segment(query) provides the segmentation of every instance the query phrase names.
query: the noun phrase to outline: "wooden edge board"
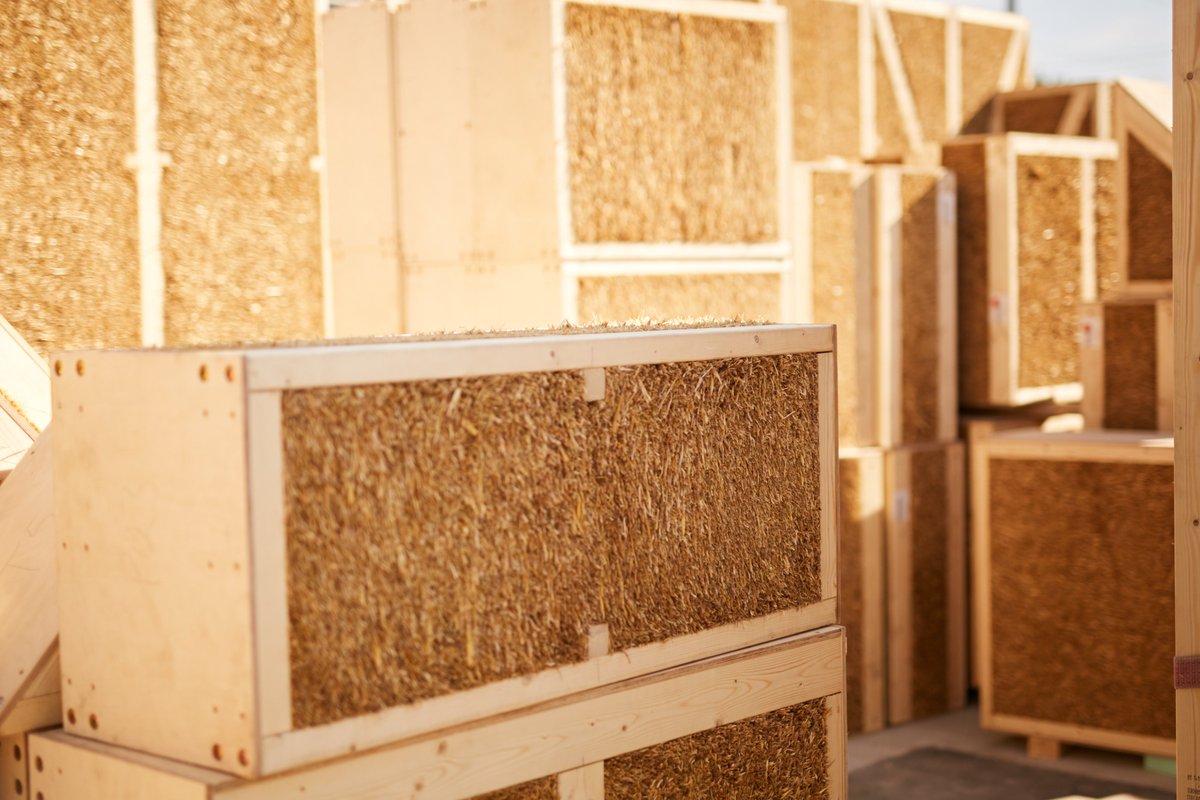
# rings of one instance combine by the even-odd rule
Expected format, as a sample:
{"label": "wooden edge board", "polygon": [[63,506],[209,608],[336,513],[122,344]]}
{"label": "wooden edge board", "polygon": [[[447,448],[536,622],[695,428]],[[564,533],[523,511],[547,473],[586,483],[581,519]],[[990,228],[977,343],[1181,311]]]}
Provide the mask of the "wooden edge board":
{"label": "wooden edge board", "polygon": [[957,437],[959,399],[958,394],[958,346],[957,243],[958,231],[957,208],[957,176],[952,172],[944,169],[938,180],[937,220],[938,296],[937,300],[939,336],[938,361],[938,438],[947,442]]}
{"label": "wooden edge board", "polygon": [[[729,358],[829,352],[833,349],[833,330],[831,325],[781,325],[574,335],[451,340],[405,343],[286,348],[244,351],[249,391],[356,385],[535,372]],[[92,354],[93,359],[112,354]]]}
{"label": "wooden edge board", "polygon": [[11,415],[14,421],[33,439],[49,425],[51,417],[50,369],[47,363],[4,318],[0,316],[0,402],[0,410]]}
{"label": "wooden edge board", "polygon": [[160,201],[163,166],[163,158],[158,149],[159,86],[158,71],[158,33],[155,0],[135,0],[132,4],[132,26],[134,73],[135,153],[132,160],[136,175],[138,236],[141,344],[146,347],[163,345],[165,334],[165,276],[162,262],[161,243],[162,211]]}
{"label": "wooden edge board", "polygon": [[1104,354],[1105,316],[1103,303],[1093,302],[1080,305],[1080,378],[1084,389],[1081,409],[1086,429],[1104,429],[1105,403],[1105,369]]}
{"label": "wooden edge board", "polygon": [[985,729],[1061,742],[1147,755],[1176,757],[1176,745],[1173,739],[1112,731],[1101,728],[1042,720],[992,712],[981,716],[981,726]]}
{"label": "wooden edge board", "polygon": [[871,376],[871,384],[862,386],[859,393],[865,398],[870,397],[876,423],[872,426],[873,440],[885,445],[895,445],[901,440],[903,428],[903,404],[901,400],[904,378],[903,337],[897,333],[903,330],[902,280],[904,266],[902,262],[903,237],[902,222],[904,216],[900,175],[887,167],[879,167],[874,174],[872,208],[865,218],[872,229],[873,263],[871,270],[859,270],[874,276],[874,284],[859,288],[861,295],[874,301],[867,314],[859,313],[858,318],[874,328],[863,331],[860,336],[869,337],[877,343],[876,357],[865,360],[871,369],[860,371]]}
{"label": "wooden edge board", "polygon": [[1174,163],[1173,145],[1173,135],[1170,127],[1163,124],[1161,120],[1119,86],[1114,93],[1114,118],[1117,125],[1118,140],[1124,142],[1124,135],[1133,134],[1155,157],[1170,169]]}
{"label": "wooden edge board", "polygon": [[[826,628],[525,710],[270,778],[244,782],[220,774],[54,732],[31,736],[32,755],[42,758],[48,769],[31,777],[48,798],[64,795],[50,791],[78,779],[80,766],[71,764],[73,752],[89,758],[132,764],[132,769],[176,778],[181,786],[195,784],[203,790],[183,797],[271,800],[300,796],[320,800],[350,797],[381,798],[416,792],[425,800],[463,798],[564,772],[642,748],[818,698],[826,698],[833,717],[828,731],[832,795],[844,797],[844,715],[838,702],[844,690],[845,632],[840,628]],[[117,793],[93,794],[96,800],[114,800],[128,796],[115,787]],[[177,800],[173,794],[155,800]]]}
{"label": "wooden edge board", "polygon": [[1016,156],[1036,156],[1101,159],[1106,160],[1115,160],[1118,155],[1118,142],[1081,136],[1060,136],[1052,134],[1042,134],[1011,132],[1002,135],[1007,137]]}
{"label": "wooden edge board", "polygon": [[782,274],[788,271],[789,262],[781,259],[731,260],[673,260],[653,261],[631,260],[592,262],[564,261],[560,266],[564,277],[574,279],[582,277],[614,277],[715,274]]}
{"label": "wooden edge board", "polygon": [[766,3],[740,2],[736,0],[554,0],[557,4],[592,5],[667,13],[772,23],[781,23],[787,20],[786,10],[781,6]]}
{"label": "wooden edge board", "polygon": [[969,643],[967,590],[968,582],[966,514],[966,486],[965,443],[958,441],[947,446],[946,508],[948,517],[946,549],[947,580],[946,609],[947,709],[956,710],[966,706],[968,697],[969,671]]}
{"label": "wooden edge board", "polygon": [[1022,429],[996,433],[979,444],[978,451],[983,457],[994,458],[1045,460],[1082,460],[1102,462],[1109,461],[1127,463],[1167,464],[1172,462],[1174,451],[1173,437],[1138,431],[1118,431],[1112,430],[1073,432],[1050,432]]}
{"label": "wooden edge board", "polygon": [[887,693],[888,721],[890,725],[905,724],[913,718],[913,641],[912,573],[913,567],[912,521],[911,517],[912,451],[906,447],[891,452],[886,460],[886,522],[887,634]]}
{"label": "wooden edge board", "polygon": [[1172,299],[1161,299],[1155,302],[1156,353],[1157,403],[1156,416],[1158,431],[1174,431],[1174,384],[1174,304]]}
{"label": "wooden edge board", "polygon": [[821,561],[820,565],[822,598],[833,598],[836,604],[837,589],[839,519],[839,486],[837,394],[837,369],[836,352],[818,354],[819,382],[818,380],[819,407],[830,411],[820,416],[818,436],[821,501]]}
{"label": "wooden edge board", "polygon": [[836,597],[827,597],[816,604],[691,634],[530,675],[516,677],[448,695],[316,727],[282,733],[264,738],[261,774],[269,774],[379,746],[441,728],[462,724],[479,717],[483,708],[490,714],[509,713],[518,709],[600,686],[614,684],[694,661],[716,657],[750,641],[767,642],[836,623]]}
{"label": "wooden edge board", "polygon": [[[565,261],[583,262],[588,261],[611,262],[632,261],[643,262],[666,261],[733,261],[783,259],[791,256],[791,242],[785,239],[780,241],[754,244],[688,243],[627,243],[565,244],[561,247],[561,256]],[[780,230],[785,229],[781,221]]]}
{"label": "wooden edge board", "polygon": [[1016,157],[1011,146],[1011,137],[988,137],[984,140],[985,174],[988,215],[986,220],[988,249],[987,261],[988,365],[987,395],[995,405],[1011,404],[1018,385],[1019,339],[1017,327],[1019,319],[1017,199]]}

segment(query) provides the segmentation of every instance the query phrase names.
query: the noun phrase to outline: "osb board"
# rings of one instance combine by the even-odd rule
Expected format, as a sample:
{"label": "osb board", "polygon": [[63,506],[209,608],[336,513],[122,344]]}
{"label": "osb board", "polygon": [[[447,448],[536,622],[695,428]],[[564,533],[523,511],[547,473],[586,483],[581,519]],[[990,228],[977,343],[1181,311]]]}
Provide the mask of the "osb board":
{"label": "osb board", "polygon": [[1071,99],[1069,91],[1058,94],[1052,94],[1022,98],[1005,98],[1003,105],[1004,131],[1023,132],[1047,134],[1056,134],[1061,120]]}
{"label": "osb board", "polygon": [[254,339],[315,338],[323,334],[321,236],[318,178],[309,163],[318,152],[316,106],[316,48],[313,4],[289,0],[213,3],[202,0],[161,0],[157,3],[160,118],[160,148],[171,157],[162,182],[162,260],[165,277],[165,339],[168,345]]}
{"label": "osb board", "polygon": [[1116,161],[1100,159],[1095,162],[1096,170],[1096,266],[1099,296],[1103,298],[1117,290],[1122,284],[1122,278],[1118,245],[1119,232],[1118,227],[1120,223],[1116,208],[1117,177],[1116,179]]}
{"label": "osb board", "polygon": [[793,159],[797,161],[819,160],[829,157],[859,158],[860,154],[860,127],[858,99],[862,90],[858,70],[859,11],[856,5],[818,0],[778,0],[789,12],[791,63],[793,130]]}
{"label": "osb board", "polygon": [[813,319],[836,324],[840,355],[838,366],[839,441],[849,444],[860,443],[859,419],[860,385],[859,362],[855,355],[858,349],[859,327],[857,320],[859,304],[857,276],[856,227],[859,223],[856,212],[856,189],[854,177],[847,172],[815,170],[813,174],[812,220],[810,240],[799,245],[811,248],[812,310]]}
{"label": "osb board", "polygon": [[863,729],[863,698],[860,689],[864,682],[862,637],[863,597],[861,561],[863,552],[862,527],[859,512],[859,470],[857,460],[844,458],[839,461],[840,494],[838,591],[839,600],[839,622],[847,631],[846,678],[847,687],[846,700],[848,730],[853,733]]}
{"label": "osb board", "polygon": [[1154,303],[1141,304],[1109,304],[1104,307],[1104,413],[1103,424],[1105,428],[1154,430],[1158,429],[1157,310]]}
{"label": "osb board", "polygon": [[947,605],[950,577],[949,573],[948,542],[953,530],[949,520],[948,489],[948,452],[945,447],[913,451],[911,457],[912,581],[912,718],[921,718],[945,712],[948,706],[949,680],[948,640],[950,623]]}
{"label": "osb board", "polygon": [[893,12],[888,13],[897,41],[905,74],[911,88],[918,118],[926,141],[940,141],[947,130],[946,113],[946,20],[940,17]]}
{"label": "osb board", "polygon": [[550,776],[512,787],[476,796],[473,800],[559,800],[558,776]]}
{"label": "osb board", "polygon": [[1128,276],[1130,280],[1170,280],[1172,276],[1172,173],[1170,168],[1157,159],[1135,135],[1129,134],[1125,142],[1128,161],[1128,180],[1129,216],[1127,221],[1129,242]]}
{"label": "osb board", "polygon": [[604,766],[605,800],[709,800],[716,797],[725,800],[775,800],[828,797],[831,789],[829,735],[826,700],[821,698],[705,731],[607,760]]}
{"label": "osb board", "polygon": [[1174,643],[1172,518],[1173,502],[1172,466],[1157,465],[994,459],[990,460],[991,620],[994,712],[1167,738],[1174,738],[1174,694],[1170,674]]}
{"label": "osb board", "polygon": [[942,333],[939,329],[939,315],[936,311],[940,280],[938,222],[939,175],[929,173],[905,173],[900,180],[902,209],[900,242],[902,277],[899,285],[902,323],[900,331],[903,373],[900,390],[902,407],[901,436],[903,442],[927,442],[939,439],[939,393]]}
{"label": "osb board", "polygon": [[989,374],[988,273],[989,263],[987,173],[985,147],[981,144],[948,146],[943,149],[943,164],[954,171],[957,177],[958,263],[958,359],[959,391],[964,404],[983,401],[989,395]]}
{"label": "osb board", "polygon": [[3,288],[2,314],[42,356],[76,347],[139,346],[141,318],[135,177],[124,161],[134,149],[134,124],[132,18],[128,4],[106,0],[81,4],[50,4],[28,0],[6,2],[0,33],[0,246],[0,284]]}
{"label": "osb board", "polygon": [[820,598],[820,519],[816,356],[800,355],[608,369],[604,401],[587,404],[580,373],[549,373],[284,392],[283,400],[293,718],[296,727],[306,727],[584,659],[589,625],[607,623],[614,651],[814,602]]}
{"label": "osb board", "polygon": [[567,3],[566,12],[567,133],[573,239],[578,243],[626,242],[753,243],[779,238],[775,26],[769,23],[635,9]]}
{"label": "osb board", "polygon": [[961,48],[963,60],[962,70],[963,84],[962,88],[964,133],[985,133],[989,131],[991,102],[999,86],[1004,62],[1014,33],[1011,29],[968,23],[961,23]]}
{"label": "osb board", "polygon": [[1018,344],[1019,348],[1018,387],[1035,387],[1071,383],[1079,380],[1079,350],[1077,338],[1082,287],[1081,162],[1070,157],[1019,156],[1016,163],[1018,245]]}
{"label": "osb board", "polygon": [[776,322],[781,315],[782,279],[778,273],[748,273],[744,274],[637,275],[580,278],[578,289],[578,319],[587,322],[611,321],[616,322],[638,319],[734,318]]}

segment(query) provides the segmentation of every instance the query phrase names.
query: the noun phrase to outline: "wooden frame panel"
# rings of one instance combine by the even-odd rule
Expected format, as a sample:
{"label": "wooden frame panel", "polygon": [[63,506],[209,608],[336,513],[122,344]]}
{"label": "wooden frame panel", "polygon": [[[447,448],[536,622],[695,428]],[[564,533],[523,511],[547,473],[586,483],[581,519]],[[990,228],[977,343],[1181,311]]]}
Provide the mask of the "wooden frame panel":
{"label": "wooden frame panel", "polygon": [[[567,698],[557,702],[276,777],[247,781],[56,732],[31,736],[32,756],[42,758],[47,769],[32,776],[35,791],[44,791],[47,797],[70,797],[82,791],[96,800],[209,800],[213,798],[272,800],[303,795],[318,800],[348,797],[381,798],[417,790],[426,798],[465,798],[545,776],[564,773],[661,742],[811,700],[825,698],[828,709],[831,798],[845,800],[845,721],[842,700],[844,688],[844,632],[839,628],[824,629]],[[579,782],[560,779],[560,797],[570,797],[568,789]]]}
{"label": "wooden frame panel", "polygon": [[888,451],[886,455],[887,491],[887,519],[888,669],[888,722],[893,725],[906,723],[915,719],[914,696],[917,685],[927,678],[918,673],[915,664],[917,657],[915,629],[931,624],[921,618],[914,605],[914,593],[918,584],[914,570],[914,498],[922,491],[913,468],[913,455],[941,452],[945,460],[945,596],[945,629],[937,636],[944,639],[945,659],[945,712],[966,706],[968,684],[965,500],[964,449],[961,442],[911,446]]}
{"label": "wooden frame panel", "polygon": [[[986,284],[988,288],[988,384],[986,393],[962,396],[962,404],[972,407],[1018,407],[1046,401],[1067,404],[1079,402],[1082,397],[1081,381],[1041,386],[1022,386],[1019,379],[1021,359],[1019,332],[1021,301],[1019,286],[1020,263],[1019,250],[1017,167],[1019,158],[1044,156],[1079,160],[1081,167],[1080,224],[1081,233],[1079,302],[1090,302],[1097,297],[1096,204],[1094,194],[1096,160],[1115,160],[1117,153],[1116,142],[1079,137],[1011,133],[962,137],[945,147],[983,147],[986,154],[986,189],[988,209],[988,263]],[[976,353],[971,357],[984,358],[984,353]]]}
{"label": "wooden frame panel", "polygon": [[1114,431],[1078,433],[1049,433],[1017,431],[998,434],[985,441],[972,453],[971,478],[973,521],[974,601],[979,621],[980,717],[983,728],[1031,737],[1144,754],[1175,756],[1175,742],[1168,739],[998,713],[994,710],[993,643],[990,622],[994,613],[991,596],[990,529],[990,461],[998,458],[1150,464],[1172,464],[1174,457],[1172,438],[1132,432]]}
{"label": "wooden frame panel", "polygon": [[1120,290],[1125,293],[1137,293],[1158,294],[1171,289],[1171,280],[1134,279],[1130,277],[1131,244],[1130,223],[1131,203],[1135,202],[1130,183],[1130,141],[1135,139],[1169,170],[1173,169],[1173,141],[1169,111],[1170,92],[1167,86],[1153,82],[1124,79],[1116,83],[1113,92],[1113,134],[1120,148],[1116,166],[1116,213],[1118,218],[1117,263],[1120,274]]}
{"label": "wooden frame panel", "polygon": [[[1063,113],[1054,125],[1054,130],[1031,132],[1073,136],[1085,136],[1103,139],[1113,139],[1113,83],[1095,83],[1043,86],[1003,93],[997,96],[994,102],[991,123],[991,133],[1017,132],[1010,117],[1012,107],[1053,98],[1063,98],[1065,102]],[[1084,124],[1090,112],[1092,126],[1085,129]]]}
{"label": "wooden frame panel", "polygon": [[[238,351],[97,352],[72,355],[54,388],[67,432],[55,440],[56,483],[75,489],[58,494],[63,655],[68,731],[247,776],[268,774],[584,691],[835,622],[836,616],[837,467],[835,361],[831,326],[746,326],[746,327],[342,345]],[[537,673],[321,726],[292,731],[279,394],[285,389],[355,385],[786,354],[816,353],[819,373],[821,506],[821,598],[820,602]],[[89,468],[91,452],[105,452],[111,481],[151,487],[168,479],[170,486],[132,509],[120,490]],[[151,641],[163,652],[135,681],[126,678],[126,652],[140,652]],[[135,698],[160,682],[173,701],[153,720]],[[188,480],[173,480],[181,464],[187,464]],[[129,385],[137,385],[140,401],[127,396]],[[97,519],[123,520],[121,526],[97,524]],[[129,530],[144,532],[130,548]],[[170,543],[152,534],[171,529]],[[105,414],[103,427],[87,421]]]}
{"label": "wooden frame panel", "polygon": [[1085,427],[1091,429],[1101,429],[1113,426],[1106,424],[1107,393],[1106,388],[1107,358],[1105,342],[1106,332],[1106,309],[1116,306],[1149,306],[1154,319],[1155,389],[1154,415],[1157,422],[1154,431],[1173,431],[1174,380],[1173,375],[1173,303],[1170,296],[1156,298],[1148,295],[1112,299],[1082,306],[1080,333],[1083,396],[1081,406]]}

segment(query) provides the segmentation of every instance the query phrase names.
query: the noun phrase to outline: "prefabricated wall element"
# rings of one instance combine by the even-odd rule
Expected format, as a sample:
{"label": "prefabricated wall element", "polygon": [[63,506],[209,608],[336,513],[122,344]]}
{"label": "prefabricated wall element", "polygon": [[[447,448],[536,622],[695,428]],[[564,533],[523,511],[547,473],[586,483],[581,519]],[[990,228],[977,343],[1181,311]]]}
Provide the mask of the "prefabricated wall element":
{"label": "prefabricated wall element", "polygon": [[1171,91],[1170,85],[1149,81],[1122,79],[1114,87],[1114,135],[1120,147],[1117,169],[1118,263],[1121,273],[1120,289],[1126,293],[1137,291],[1160,293],[1171,288],[1172,266],[1172,228],[1171,219],[1173,152]]}
{"label": "prefabricated wall element", "polygon": [[794,221],[796,307],[801,319],[837,323],[840,348],[839,394],[841,443],[845,446],[866,446],[954,440],[957,426],[955,232],[955,184],[953,175],[941,168],[823,164],[797,164],[794,169]]}
{"label": "prefabricated wall element", "polygon": [[1113,83],[1100,83],[1046,85],[1000,94],[993,100],[990,133],[1019,132],[1093,137],[1103,139],[1113,139]]}
{"label": "prefabricated wall element", "polygon": [[1100,431],[1057,434],[1019,431],[1000,434],[982,443],[973,456],[975,590],[981,628],[981,722],[985,728],[1057,743],[1072,743],[1147,754],[1174,756],[1174,690],[1163,665],[1171,663],[1174,645],[1173,584],[1173,447],[1171,438],[1132,432]]}
{"label": "prefabricated wall element", "polygon": [[30,736],[30,756],[44,768],[30,773],[32,788],[46,798],[87,797],[97,800],[263,800],[295,796],[325,800],[349,797],[400,797],[414,793],[431,800],[469,798],[644,798],[647,785],[663,787],[663,796],[764,797],[784,784],[806,797],[846,798],[844,682],[844,637],[842,629],[832,627],[568,697],[521,713],[509,714],[278,776],[249,781],[56,731]]}
{"label": "prefabricated wall element", "polygon": [[1091,428],[1169,431],[1173,429],[1174,381],[1174,325],[1171,296],[1139,296],[1103,300],[1083,306],[1080,335],[1082,380],[1084,389],[1082,407],[1086,427]]}
{"label": "prefabricated wall element", "polygon": [[28,4],[10,15],[0,39],[0,67],[9,96],[0,135],[0,158],[6,163],[0,187],[0,217],[7,221],[0,243],[0,284],[5,287],[3,315],[42,356],[73,348],[319,336],[323,332],[321,234],[318,178],[310,162],[318,154],[314,4],[203,3],[196,0],[104,1],[65,8]]}
{"label": "prefabricated wall element", "polygon": [[846,715],[849,733],[869,732],[882,729],[887,725],[886,676],[885,513],[884,451],[877,448],[843,448],[839,453],[841,504],[840,509],[839,561],[839,622],[846,628],[847,644],[846,681]]}
{"label": "prefabricated wall element", "polygon": [[925,158],[931,144],[964,133],[986,133],[993,95],[1029,86],[1028,23],[1024,17],[921,0],[778,0],[790,14],[792,74],[793,156],[798,162],[838,157],[855,160],[882,158]]}
{"label": "prefabricated wall element", "polygon": [[[214,351],[81,352],[65,356],[55,382],[55,486],[61,650],[68,731],[247,776],[278,772],[833,623],[835,612],[836,488],[835,369],[832,326],[811,325],[588,332]],[[135,674],[126,668],[131,654],[153,652]],[[150,708],[134,700],[149,693],[161,699]],[[106,469],[92,467],[94,453],[104,453]],[[135,498],[117,487],[142,486]],[[690,592],[663,591],[686,581]]]}
{"label": "prefabricated wall element", "polygon": [[53,514],[52,461],[51,431],[47,429],[0,487],[0,609],[0,651],[5,655],[0,661],[0,736],[17,734],[54,724],[61,718],[57,652],[58,610],[56,602],[55,528]]}
{"label": "prefabricated wall element", "polygon": [[0,315],[0,483],[4,480],[29,449],[36,438],[49,424],[51,413],[49,368],[44,360],[4,318]]}
{"label": "prefabricated wall element", "polygon": [[565,264],[562,303],[568,321],[585,325],[636,320],[733,319],[761,322],[790,322],[795,320],[792,265],[790,261],[753,260],[748,262],[664,261],[599,263],[583,262]]}
{"label": "prefabricated wall element", "polygon": [[958,261],[960,399],[964,406],[975,408],[1023,406],[1046,400],[1077,402],[1081,395],[1078,342],[1079,305],[1097,298],[1097,274],[1103,255],[1104,206],[1098,203],[1098,172],[1117,157],[1114,141],[1018,133],[961,138],[943,146],[943,162],[957,173],[959,230]]}
{"label": "prefabricated wall element", "polygon": [[965,497],[963,447],[959,441],[947,444],[925,444],[893,449],[886,451],[888,632],[887,641],[888,721],[893,725],[965,707],[968,675],[967,636]]}

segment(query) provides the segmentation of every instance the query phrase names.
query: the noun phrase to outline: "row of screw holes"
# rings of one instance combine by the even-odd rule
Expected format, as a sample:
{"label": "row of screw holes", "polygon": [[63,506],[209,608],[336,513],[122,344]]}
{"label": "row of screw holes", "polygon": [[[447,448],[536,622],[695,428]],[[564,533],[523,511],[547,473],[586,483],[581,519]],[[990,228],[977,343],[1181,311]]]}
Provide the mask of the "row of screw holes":
{"label": "row of screw holes", "polygon": [[[224,374],[227,382],[233,382],[235,373],[233,365],[225,366]],[[78,376],[83,376],[85,372],[84,361],[81,359],[76,361],[75,369]],[[208,369],[207,365],[202,365],[199,369],[199,377],[201,381],[207,381],[208,377]],[[62,360],[56,360],[54,365],[55,375],[61,376],[64,370]]]}
{"label": "row of screw holes", "polygon": [[[20,745],[13,745],[13,758],[19,763],[22,759],[22,753]],[[15,780],[15,793],[19,796],[23,795],[24,789],[22,781],[19,778]],[[42,759],[39,755],[35,760],[35,767],[38,773],[43,772],[44,766]],[[35,800],[44,800],[43,794],[39,791]]]}

